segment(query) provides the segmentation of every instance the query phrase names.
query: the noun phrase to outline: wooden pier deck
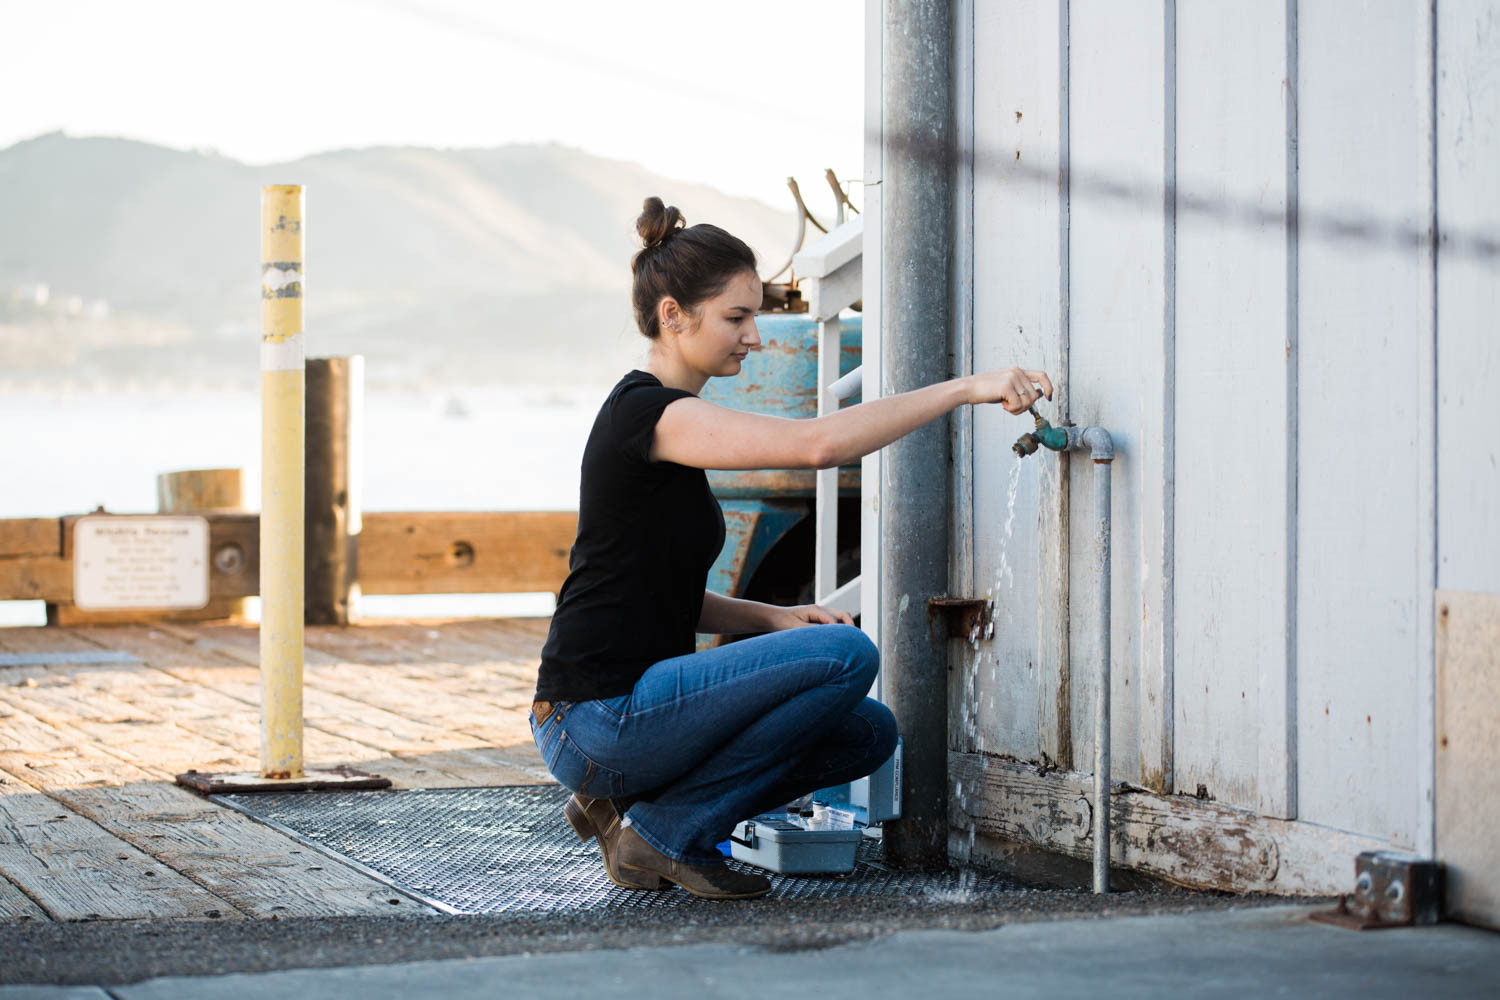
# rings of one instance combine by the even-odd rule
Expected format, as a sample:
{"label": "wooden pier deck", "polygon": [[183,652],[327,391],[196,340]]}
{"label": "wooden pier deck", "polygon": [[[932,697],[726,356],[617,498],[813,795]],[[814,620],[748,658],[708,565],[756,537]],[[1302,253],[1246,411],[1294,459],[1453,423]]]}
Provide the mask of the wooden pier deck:
{"label": "wooden pier deck", "polygon": [[[215,919],[390,914],[422,907],[359,871],[303,847],[276,831],[173,784],[173,775],[187,771],[241,771],[258,769],[259,723],[258,634],[255,626],[158,624],[0,629],[0,684],[0,920],[63,920],[167,917]],[[306,629],[305,742],[308,766],[350,765],[391,778],[397,788],[480,786],[551,782],[532,744],[527,718],[546,619],[410,621]],[[117,654],[117,662],[97,662],[103,654]]]}

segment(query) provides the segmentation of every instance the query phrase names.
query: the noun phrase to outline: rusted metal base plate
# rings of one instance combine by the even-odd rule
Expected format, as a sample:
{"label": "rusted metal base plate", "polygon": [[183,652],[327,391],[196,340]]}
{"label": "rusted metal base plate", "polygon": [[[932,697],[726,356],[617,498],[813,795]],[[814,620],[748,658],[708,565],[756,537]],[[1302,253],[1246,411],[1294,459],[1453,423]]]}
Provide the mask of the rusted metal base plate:
{"label": "rusted metal base plate", "polygon": [[1308,916],[1312,920],[1354,930],[1383,929],[1412,926],[1408,923],[1387,923],[1369,915],[1364,915],[1345,909],[1342,905],[1333,909],[1313,912]]}
{"label": "rusted metal base plate", "polygon": [[209,773],[192,770],[175,776],[178,784],[204,794],[287,792],[317,790],[377,790],[391,787],[390,779],[348,767],[339,767],[325,770],[307,770],[301,777],[293,779],[266,778],[256,772],[228,773]]}

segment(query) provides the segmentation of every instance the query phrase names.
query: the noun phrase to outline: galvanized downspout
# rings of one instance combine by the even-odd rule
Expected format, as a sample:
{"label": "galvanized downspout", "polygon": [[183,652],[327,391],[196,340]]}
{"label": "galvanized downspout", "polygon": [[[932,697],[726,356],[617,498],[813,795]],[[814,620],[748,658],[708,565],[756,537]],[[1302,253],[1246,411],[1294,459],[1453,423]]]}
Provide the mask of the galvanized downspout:
{"label": "galvanized downspout", "polygon": [[1108,893],[1111,831],[1110,814],[1111,564],[1111,468],[1114,452],[1111,435],[1100,427],[1067,427],[1069,450],[1089,450],[1094,463],[1096,492],[1095,535],[1095,567],[1098,583],[1099,661],[1096,684],[1094,791],[1093,811],[1094,829],[1093,890],[1096,894]]}
{"label": "galvanized downspout", "polygon": [[[881,395],[893,395],[950,378],[951,302],[955,136],[952,9],[948,0],[888,0],[881,6],[883,150],[881,271],[882,345]],[[901,867],[935,867],[947,864],[947,774],[948,732],[946,623],[927,614],[928,599],[947,592],[950,506],[949,421],[944,417],[908,435],[887,448],[881,490],[881,623],[884,697],[899,723],[903,741],[902,819],[884,824],[885,860]]]}

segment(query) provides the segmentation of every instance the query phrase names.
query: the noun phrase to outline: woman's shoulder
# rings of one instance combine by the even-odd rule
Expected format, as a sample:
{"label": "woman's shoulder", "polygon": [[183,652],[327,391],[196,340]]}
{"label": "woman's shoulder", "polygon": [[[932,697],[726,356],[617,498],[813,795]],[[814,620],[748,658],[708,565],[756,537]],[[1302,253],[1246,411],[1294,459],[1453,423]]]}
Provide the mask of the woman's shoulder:
{"label": "woman's shoulder", "polygon": [[663,409],[677,399],[692,396],[689,392],[664,386],[656,375],[637,369],[629,372],[618,381],[603,405],[594,431],[607,435],[626,456],[641,462],[647,462],[652,434]]}
{"label": "woman's shoulder", "polygon": [[636,369],[627,373],[614,385],[603,406],[607,410],[624,409],[628,410],[651,409],[658,410],[676,399],[694,396],[689,391],[664,386],[658,377],[647,371]]}

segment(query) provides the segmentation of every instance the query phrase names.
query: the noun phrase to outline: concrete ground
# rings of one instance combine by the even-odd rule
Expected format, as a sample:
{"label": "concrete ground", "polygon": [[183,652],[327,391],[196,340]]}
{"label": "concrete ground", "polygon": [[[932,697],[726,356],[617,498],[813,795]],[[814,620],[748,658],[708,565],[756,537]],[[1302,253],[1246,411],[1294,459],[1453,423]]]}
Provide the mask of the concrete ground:
{"label": "concrete ground", "polygon": [[[805,995],[869,999],[935,996],[1070,997],[1097,994],[1111,998],[1259,996],[1406,998],[1500,997],[1500,934],[1451,924],[1428,928],[1356,932],[1307,921],[1306,905],[1280,905],[1201,912],[1036,920],[977,930],[942,928],[912,929],[820,947],[757,933],[744,940],[557,951],[547,947],[492,957],[218,975],[155,978],[122,986],[0,986],[0,1000],[106,1000],[208,1000],[248,996],[302,1000],[357,996],[362,1000],[414,997],[576,996],[602,989],[613,995],[694,998]],[[298,921],[284,921],[280,931],[291,942],[298,938]],[[684,931],[694,925],[682,910]]]}

